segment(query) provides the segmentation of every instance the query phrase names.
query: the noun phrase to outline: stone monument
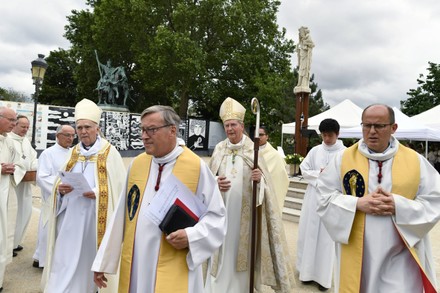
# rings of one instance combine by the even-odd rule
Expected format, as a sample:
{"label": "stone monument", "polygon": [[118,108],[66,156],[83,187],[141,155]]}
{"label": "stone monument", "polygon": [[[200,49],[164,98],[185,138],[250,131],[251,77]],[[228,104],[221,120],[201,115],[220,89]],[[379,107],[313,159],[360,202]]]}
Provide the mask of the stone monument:
{"label": "stone monument", "polygon": [[311,38],[309,29],[306,27],[299,27],[299,40],[296,51],[298,58],[298,84],[294,89],[294,93],[296,96],[295,139],[295,152],[301,154],[304,158],[307,153],[308,138],[301,133],[307,133],[309,110],[309,97],[311,90],[309,86],[310,80],[310,73],[312,57],[312,51],[314,44]]}
{"label": "stone monument", "polygon": [[298,58],[298,83],[294,90],[294,94],[301,92],[311,93],[311,89],[309,88],[310,76],[310,72],[312,57],[312,51],[314,44],[310,36],[310,30],[306,27],[300,27],[299,30],[299,42],[296,49]]}

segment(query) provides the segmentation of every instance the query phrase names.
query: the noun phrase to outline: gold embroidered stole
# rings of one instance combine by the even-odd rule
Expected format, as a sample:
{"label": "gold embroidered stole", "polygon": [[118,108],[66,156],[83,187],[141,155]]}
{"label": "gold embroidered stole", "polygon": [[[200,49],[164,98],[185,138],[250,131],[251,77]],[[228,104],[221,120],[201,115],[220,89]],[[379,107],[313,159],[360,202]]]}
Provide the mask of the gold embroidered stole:
{"label": "gold embroidered stole", "polygon": [[104,146],[100,149],[97,155],[93,155],[88,158],[80,154],[80,147],[78,143],[72,151],[71,156],[66,166],[65,172],[66,171],[70,172],[77,162],[83,162],[87,161],[96,162],[97,166],[98,184],[98,188],[99,194],[97,198],[98,202],[97,203],[98,210],[97,217],[97,248],[99,248],[106,229],[108,206],[108,198],[109,194],[108,177],[106,165],[107,161],[107,157],[109,153],[111,144],[107,141],[102,140],[102,142],[105,142]]}
{"label": "gold embroidered stole", "polygon": [[[126,293],[130,291],[131,270],[137,221],[151,166],[152,156],[143,153],[135,158],[130,169],[127,186],[124,238],[122,251],[120,272],[119,291]],[[165,238],[165,234],[162,233],[159,254],[157,263],[155,291],[153,292],[160,293],[179,292],[188,293],[188,267],[186,261],[188,249],[177,250],[168,243]],[[194,193],[196,192],[200,173],[200,158],[185,146],[182,154],[178,157],[172,173],[190,189]]]}
{"label": "gold embroidered stole", "polygon": [[[365,212],[356,211],[349,239],[348,244],[341,244],[341,260],[339,292],[343,293],[348,292],[360,292],[364,238]],[[393,159],[392,174],[392,193],[401,195],[409,199],[414,199],[417,193],[420,180],[420,165],[417,153],[406,147],[400,144],[399,149]],[[355,184],[350,184],[352,196],[356,196],[355,189],[363,189],[365,193],[359,196],[368,195],[369,164],[369,160],[358,151],[358,144],[355,144],[344,152],[342,159],[341,172],[341,178],[354,171],[364,179],[353,183]],[[414,248],[410,248],[404,239],[402,238],[404,242],[419,266],[424,284],[425,292],[437,292],[428,290],[434,288],[424,272]],[[342,188],[345,194],[346,189]]]}

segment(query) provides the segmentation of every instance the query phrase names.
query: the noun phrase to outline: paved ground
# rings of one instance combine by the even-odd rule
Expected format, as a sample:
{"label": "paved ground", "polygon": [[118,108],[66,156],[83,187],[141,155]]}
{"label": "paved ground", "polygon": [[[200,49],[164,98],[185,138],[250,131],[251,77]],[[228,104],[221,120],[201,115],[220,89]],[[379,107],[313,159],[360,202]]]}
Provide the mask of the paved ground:
{"label": "paved ground", "polygon": [[[23,244],[24,248],[17,257],[13,258],[13,262],[7,266],[4,283],[3,285],[4,289],[2,293],[33,293],[42,292],[40,289],[41,270],[32,267],[34,248],[35,250],[38,222],[40,210],[40,196],[39,189],[35,187],[34,192],[32,218]],[[291,261],[293,266],[296,253],[296,238],[298,225],[295,223],[284,221],[284,226],[289,247]],[[440,227],[438,224],[431,233],[431,240],[433,247],[433,251],[437,273],[437,280],[440,280]],[[305,286],[300,283],[296,274],[297,287],[291,292],[319,292],[315,286]],[[264,293],[269,293],[273,292],[270,288],[265,288]],[[130,159],[125,159],[127,165]],[[332,289],[326,292],[333,292]]]}

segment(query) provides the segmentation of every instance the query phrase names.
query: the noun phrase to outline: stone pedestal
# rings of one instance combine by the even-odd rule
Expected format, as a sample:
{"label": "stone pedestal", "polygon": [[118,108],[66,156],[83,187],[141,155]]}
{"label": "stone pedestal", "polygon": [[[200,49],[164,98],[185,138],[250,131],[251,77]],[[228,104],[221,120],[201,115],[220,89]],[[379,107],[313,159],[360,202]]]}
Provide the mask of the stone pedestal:
{"label": "stone pedestal", "polygon": [[120,105],[104,104],[98,104],[99,107],[104,111],[124,112],[129,112],[129,110],[127,106]]}

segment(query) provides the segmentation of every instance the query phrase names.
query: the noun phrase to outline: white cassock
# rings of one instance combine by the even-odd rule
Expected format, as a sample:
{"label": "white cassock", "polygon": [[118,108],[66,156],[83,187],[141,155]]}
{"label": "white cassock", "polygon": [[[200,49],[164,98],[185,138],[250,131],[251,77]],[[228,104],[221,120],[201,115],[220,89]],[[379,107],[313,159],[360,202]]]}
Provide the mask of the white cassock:
{"label": "white cassock", "polygon": [[[89,185],[95,193],[97,199],[90,199],[83,196],[77,196],[69,197],[69,193],[62,197],[57,193],[55,214],[49,221],[49,229],[46,261],[42,281],[45,293],[71,292],[94,293],[98,291],[93,279],[93,274],[91,267],[97,251],[97,208],[96,203],[99,199],[99,186],[97,164],[92,161],[88,160],[84,162],[77,161],[70,172],[83,173]],[[111,145],[108,156],[106,169],[108,189],[107,226],[110,221],[110,216],[113,212],[118,200],[126,173],[125,167],[119,152]],[[106,144],[105,140],[99,137],[91,149],[85,150],[80,143],[80,153],[86,157],[94,155]],[[117,288],[110,286],[105,290],[100,292],[117,292]],[[74,148],[68,154],[68,161]],[[54,200],[52,195],[49,200]],[[64,170],[66,166],[61,168]]]}
{"label": "white cassock", "polygon": [[[189,271],[188,276],[188,293],[203,293],[203,276],[201,264],[207,260],[221,244],[226,233],[226,211],[215,178],[203,160],[200,160],[201,168],[196,194],[207,206],[207,210],[196,225],[185,229],[188,237],[189,251],[186,258]],[[162,231],[145,216],[145,211],[149,203],[156,194],[154,190],[158,173],[158,163],[167,163],[162,173],[160,183],[165,182],[175,165],[177,156],[181,153],[182,147],[176,147],[173,152],[162,158],[153,158],[148,179],[139,213],[135,235],[130,287],[130,293],[142,292],[147,293],[154,293],[155,285],[158,255]],[[118,270],[125,223],[126,192],[127,186],[125,186],[119,200],[118,206],[110,225],[105,235],[93,265],[92,270],[96,272],[104,272],[112,275]]]}
{"label": "white cassock", "polygon": [[[36,182],[20,182],[15,188],[17,199],[17,213],[13,248],[15,248],[22,243],[24,236],[32,215],[32,186]],[[12,132],[7,135],[14,140],[17,150],[24,162],[26,171],[36,171],[38,166],[37,152],[35,151],[27,137],[22,137]]]}
{"label": "white cassock", "polygon": [[318,206],[317,199],[318,201],[317,179],[322,169],[326,167],[336,154],[345,148],[341,140],[337,140],[335,144],[328,146],[323,141],[321,145],[313,147],[300,165],[302,176],[308,184],[305,194],[300,216],[298,232],[296,267],[299,273],[299,279],[302,281],[314,281],[327,288],[331,287],[333,268],[334,270],[335,248],[335,244],[328,233],[316,211]]}
{"label": "white cassock", "polygon": [[[6,265],[12,261],[13,238],[15,225],[15,221],[14,220],[11,226],[11,214],[9,211],[10,205],[10,201],[14,202],[16,207],[16,197],[14,188],[17,182],[20,182],[26,171],[22,160],[15,147],[13,140],[6,136],[0,135],[0,163],[14,163],[15,167],[15,171],[13,175],[5,174],[0,174],[0,252],[0,287],[2,287]],[[15,218],[15,214],[12,218]]]}
{"label": "white cassock", "polygon": [[36,183],[41,188],[41,205],[39,222],[37,243],[35,252],[33,258],[34,259],[39,261],[39,266],[44,267],[45,263],[47,243],[47,225],[51,211],[51,204],[49,203],[49,199],[53,191],[54,184],[59,171],[67,159],[68,158],[69,148],[64,148],[57,143],[56,144],[43,151],[39,158],[39,165],[37,171]]}
{"label": "white cassock", "polygon": [[[393,194],[395,205],[395,216],[375,216],[367,214],[365,219],[364,250],[362,268],[361,292],[366,293],[389,292],[423,292],[420,270],[402,241],[401,236],[407,241],[410,246],[414,246],[416,250],[421,263],[431,281],[436,285],[436,277],[428,233],[440,219],[440,175],[423,156],[418,155],[420,160],[420,182],[417,194],[414,200],[410,200],[399,195]],[[318,189],[320,194],[318,212],[333,240],[337,242],[337,263],[335,275],[335,292],[339,292],[340,254],[340,243],[347,243],[349,238],[356,209],[357,197],[342,195],[341,176],[341,165],[342,153],[338,153],[335,158],[321,174],[318,179]],[[391,169],[394,155],[398,149],[399,142],[392,136],[391,145],[384,153],[378,154],[369,152],[362,139],[359,143],[361,153],[369,159],[369,166],[368,193],[374,191],[378,186],[378,178],[379,168],[376,160],[383,160],[382,173],[383,177],[381,185],[384,190],[390,191],[392,187]],[[401,235],[397,232],[396,226]]]}
{"label": "white cassock", "polygon": [[288,175],[286,171],[286,163],[279,153],[270,143],[266,143],[266,144],[260,147],[260,155],[264,158],[273,183],[274,191],[279,207],[281,214],[282,214],[284,206],[285,197],[286,197],[289,184],[289,180]]}

